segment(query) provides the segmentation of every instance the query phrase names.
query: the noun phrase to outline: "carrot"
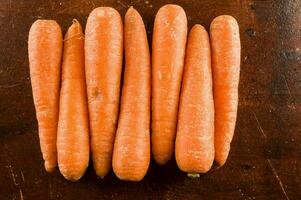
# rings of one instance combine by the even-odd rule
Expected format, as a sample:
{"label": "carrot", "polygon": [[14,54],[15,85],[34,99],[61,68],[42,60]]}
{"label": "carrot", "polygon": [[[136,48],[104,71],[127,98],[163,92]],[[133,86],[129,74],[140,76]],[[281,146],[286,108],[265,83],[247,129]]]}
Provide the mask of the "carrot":
{"label": "carrot", "polygon": [[153,51],[152,58],[153,65],[152,70],[152,141],[152,153],[154,158],[157,163],[162,165],[168,162],[172,158],[174,146],[174,142],[176,130],[178,106],[184,60],[187,32],[187,20],[185,12],[180,6],[168,4],[162,7],[158,12],[155,18],[152,47]]}
{"label": "carrot", "polygon": [[88,114],[85,79],[84,56],[84,37],[81,25],[78,21],[74,19],[65,36],[64,43],[63,61],[62,68],[62,84],[60,94],[60,100],[59,117],[57,142],[58,162],[60,171],[65,178],[72,181],[79,180],[85,172],[89,162],[89,137],[88,118]]}
{"label": "carrot", "polygon": [[175,149],[176,160],[177,164],[182,171],[190,173],[205,173],[211,168],[214,158],[214,106],[212,86],[211,57],[209,37],[207,31],[200,25],[195,25],[191,30],[189,35],[185,58],[185,62],[181,92],[176,140]]}
{"label": "carrot", "polygon": [[150,161],[150,101],[151,79],[150,55],[146,32],[142,18],[136,10],[130,7],[125,16],[124,36],[125,52],[125,63],[124,82],[122,90],[121,109],[118,123],[118,127],[115,142],[113,156],[113,169],[116,175],[122,180],[139,181],[144,177],[148,169]]}
{"label": "carrot", "polygon": [[59,99],[60,72],[60,68],[62,49],[62,34],[60,26],[54,20],[37,20],[32,25],[29,32],[28,44],[28,48],[30,72],[33,96],[36,112],[36,116],[38,121],[40,144],[46,171],[51,172],[57,165],[57,152],[56,148],[57,128],[58,119]]}
{"label": "carrot", "polygon": [[240,68],[240,63],[241,47],[239,33],[239,28],[236,20],[232,16],[223,15],[214,19],[210,27],[210,33],[212,49],[212,60],[213,82],[214,99],[215,109],[215,161],[220,165],[224,164],[228,156],[230,148],[230,144],[232,140],[235,128],[237,114],[238,98],[238,91]]}
{"label": "carrot", "polygon": [[85,49],[86,76],[90,124],[91,138],[91,144],[93,163],[97,175],[103,178],[108,173],[111,168],[112,154],[115,134],[116,132],[117,120],[119,109],[120,87],[120,82],[122,69],[123,43],[123,30],[121,17],[115,9],[108,7],[100,7],[93,10],[88,17],[86,28]]}

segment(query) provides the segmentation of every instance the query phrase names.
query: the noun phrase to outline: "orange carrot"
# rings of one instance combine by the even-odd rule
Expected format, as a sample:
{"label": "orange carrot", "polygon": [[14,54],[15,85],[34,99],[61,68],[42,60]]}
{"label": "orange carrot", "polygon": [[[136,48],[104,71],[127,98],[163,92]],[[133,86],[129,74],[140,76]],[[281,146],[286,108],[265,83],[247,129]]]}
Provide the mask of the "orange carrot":
{"label": "orange carrot", "polygon": [[57,152],[56,148],[57,130],[59,102],[60,69],[62,49],[62,34],[60,26],[54,20],[38,20],[34,22],[29,31],[28,48],[30,72],[33,96],[36,112],[36,116],[38,121],[40,144],[43,156],[45,168],[48,172],[53,171],[57,164]]}
{"label": "orange carrot", "polygon": [[64,43],[63,61],[62,68],[62,84],[60,94],[60,107],[59,112],[58,135],[57,140],[58,162],[60,171],[65,178],[72,181],[79,180],[85,172],[89,162],[89,137],[88,118],[88,114],[85,79],[84,56],[84,37],[81,25],[77,20],[73,20],[73,24],[69,28],[65,36]]}
{"label": "orange carrot", "polygon": [[88,18],[86,27],[85,48],[86,77],[90,123],[92,157],[95,170],[97,175],[103,178],[109,171],[111,167],[112,155],[117,120],[119,109],[120,87],[120,83],[122,67],[123,45],[123,30],[121,17],[115,9],[108,7],[99,7],[92,11]]}
{"label": "orange carrot", "polygon": [[176,130],[178,106],[184,60],[187,32],[187,20],[185,12],[180,6],[174,5],[164,5],[158,12],[155,19],[153,37],[152,50],[153,48],[152,60],[153,64],[152,71],[152,138],[152,153],[154,158],[157,163],[162,165],[168,162],[172,158],[174,146],[174,142]]}
{"label": "orange carrot", "polygon": [[125,63],[124,82],[122,92],[120,117],[119,117],[117,133],[115,141],[113,156],[113,169],[116,175],[122,180],[139,181],[144,177],[148,169],[150,160],[150,101],[151,79],[150,55],[146,32],[142,18],[136,10],[130,7],[125,16],[124,38],[125,50]]}
{"label": "orange carrot", "polygon": [[214,19],[210,27],[210,33],[212,49],[212,60],[213,82],[214,99],[215,109],[215,160],[220,165],[224,164],[228,156],[230,148],[230,144],[232,140],[235,128],[238,102],[238,91],[240,68],[240,63],[241,47],[239,33],[239,28],[236,20],[232,16],[223,15],[225,16],[220,16]]}
{"label": "orange carrot", "polygon": [[200,25],[195,25],[191,30],[189,35],[185,58],[185,62],[183,80],[181,91],[176,141],[175,150],[176,160],[177,164],[182,171],[190,173],[205,173],[211,168],[214,158],[214,107],[212,85],[211,58],[209,37],[207,31]]}

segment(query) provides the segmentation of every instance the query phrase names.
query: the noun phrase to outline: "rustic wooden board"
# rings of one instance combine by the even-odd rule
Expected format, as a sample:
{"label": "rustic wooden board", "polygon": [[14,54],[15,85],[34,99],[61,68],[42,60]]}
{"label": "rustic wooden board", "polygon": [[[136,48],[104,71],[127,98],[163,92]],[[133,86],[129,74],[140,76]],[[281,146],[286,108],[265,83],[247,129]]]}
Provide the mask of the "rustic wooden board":
{"label": "rustic wooden board", "polygon": [[[129,1],[91,0],[87,1],[81,0],[42,1],[36,0],[0,0],[0,114],[0,199],[80,199],[232,199],[301,199],[300,175],[301,171],[301,105],[301,62],[301,0],[193,0],[165,1],[137,0]],[[142,182],[136,183],[119,181],[112,172],[103,180],[97,178],[91,166],[81,181],[75,183],[66,181],[57,171],[51,175],[45,172],[38,142],[37,125],[32,97],[27,56],[27,40],[29,28],[35,19],[42,18],[56,19],[60,24],[65,32],[74,17],[84,25],[88,15],[93,8],[100,6],[111,6],[117,9],[123,16],[129,6],[133,5],[142,15],[145,22],[150,42],[155,13],[163,5],[171,2],[180,4],[186,10],[190,27],[197,22],[208,27],[214,17],[221,14],[230,14],[236,17],[240,24],[242,45],[242,60],[238,120],[229,160],[223,168],[213,170],[197,179],[191,180],[178,170],[174,161],[163,167],[152,163],[149,172]]]}

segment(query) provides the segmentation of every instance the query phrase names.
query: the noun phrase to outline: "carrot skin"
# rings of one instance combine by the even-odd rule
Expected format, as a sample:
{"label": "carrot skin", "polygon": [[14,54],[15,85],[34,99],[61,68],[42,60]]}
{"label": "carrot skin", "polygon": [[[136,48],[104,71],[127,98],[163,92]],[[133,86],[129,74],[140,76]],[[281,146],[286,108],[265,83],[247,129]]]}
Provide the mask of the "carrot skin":
{"label": "carrot skin", "polygon": [[30,72],[33,96],[36,112],[36,116],[38,121],[40,145],[44,161],[46,171],[51,172],[57,167],[57,150],[56,146],[59,100],[60,71],[60,67],[62,50],[62,34],[60,26],[54,20],[37,20],[32,25],[29,32],[28,44],[28,48]]}
{"label": "carrot skin", "polygon": [[213,82],[214,99],[215,109],[215,161],[221,166],[226,162],[230,149],[230,144],[232,140],[235,128],[237,114],[238,98],[238,91],[240,68],[241,46],[239,32],[239,27],[237,21],[232,16],[224,15],[214,19],[210,27],[210,33],[212,49],[212,60]]}
{"label": "carrot skin", "polygon": [[60,94],[60,104],[58,129],[57,146],[59,170],[66,179],[73,181],[79,180],[85,172],[89,162],[89,139],[88,114],[85,79],[84,54],[84,36],[81,25],[77,20],[73,20],[73,24],[69,28],[65,36],[64,43],[63,61],[62,68],[62,84]]}
{"label": "carrot skin", "polygon": [[176,160],[177,164],[182,171],[189,173],[205,173],[211,168],[214,158],[214,106],[212,86],[211,57],[209,37],[205,28],[200,25],[195,25],[191,30],[189,35],[185,58],[185,62],[181,92],[176,140],[175,149]]}
{"label": "carrot skin", "polygon": [[151,78],[150,55],[146,32],[142,18],[136,10],[130,7],[125,16],[124,34],[125,54],[125,63],[124,82],[122,90],[121,107],[113,155],[113,169],[115,174],[122,180],[139,181],[144,177],[148,169],[150,160],[150,104],[151,82]]}
{"label": "carrot skin", "polygon": [[115,9],[108,7],[100,7],[94,9],[90,14],[87,20],[85,42],[85,51],[86,77],[88,100],[89,114],[91,137],[91,145],[93,164],[97,175],[103,178],[108,173],[111,168],[113,148],[114,141],[117,125],[117,121],[119,110],[120,87],[120,83],[122,68],[123,44],[123,30],[121,17]]}
{"label": "carrot skin", "polygon": [[158,12],[155,19],[153,36],[152,49],[152,121],[151,126],[152,132],[151,137],[153,158],[158,164],[162,165],[167,163],[172,158],[174,149],[174,143],[176,131],[177,118],[179,98],[184,61],[187,32],[187,20],[185,12],[180,6],[170,4],[162,7]]}

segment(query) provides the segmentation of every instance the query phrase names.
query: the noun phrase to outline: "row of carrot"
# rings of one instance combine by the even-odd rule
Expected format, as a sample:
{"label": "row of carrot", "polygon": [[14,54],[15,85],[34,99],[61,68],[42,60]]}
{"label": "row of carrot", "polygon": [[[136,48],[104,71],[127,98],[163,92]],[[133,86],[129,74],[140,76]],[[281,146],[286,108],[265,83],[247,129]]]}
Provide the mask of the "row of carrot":
{"label": "row of carrot", "polygon": [[[145,175],[149,167],[151,151],[154,159],[158,164],[165,165],[172,157],[175,149],[176,162],[181,170],[191,174],[206,173],[211,167],[214,159],[219,165],[223,165],[227,158],[235,127],[237,109],[240,62],[240,44],[238,24],[233,17],[224,15],[213,20],[210,29],[210,39],[206,30],[200,25],[195,25],[191,30],[187,41],[187,21],[185,12],[180,6],[168,4],[162,7],[157,13],[154,26],[151,58],[143,20],[137,11],[131,7],[125,15],[124,27],[119,13],[114,8],[102,7],[94,9],[89,15],[86,26],[85,35],[79,22],[75,19],[63,39],[59,25],[54,20],[37,20],[32,26],[29,33],[28,48],[32,88],[39,128],[40,145],[45,163],[46,171],[54,171],[58,162],[59,169],[65,178],[74,181],[80,179],[88,166],[91,148],[93,163],[96,174],[102,178],[108,174],[112,164],[114,173],[122,180],[140,181]],[[123,49],[125,53],[125,65],[122,89],[121,82]]]}

